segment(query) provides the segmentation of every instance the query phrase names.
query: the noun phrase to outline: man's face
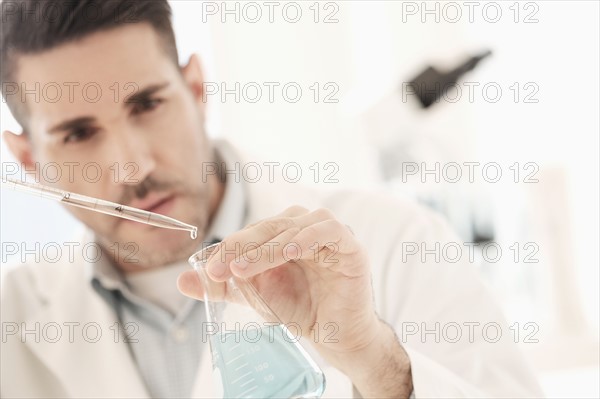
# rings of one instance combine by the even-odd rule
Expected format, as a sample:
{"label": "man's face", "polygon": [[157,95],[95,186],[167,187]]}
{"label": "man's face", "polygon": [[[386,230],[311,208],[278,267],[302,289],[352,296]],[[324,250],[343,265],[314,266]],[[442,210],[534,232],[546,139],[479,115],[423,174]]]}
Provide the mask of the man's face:
{"label": "man's face", "polygon": [[[59,167],[61,174],[57,182],[47,181],[56,177],[41,173],[42,183],[56,186],[66,190],[152,211],[178,219],[199,228],[199,240],[191,241],[187,232],[162,229],[73,207],[67,207],[75,216],[95,231],[102,245],[113,254],[116,242],[121,249],[136,251],[131,257],[140,261],[132,267],[154,267],[185,258],[195,250],[217,202],[216,177],[202,178],[202,163],[212,161],[212,150],[203,129],[203,108],[201,98],[201,74],[197,63],[191,63],[181,71],[168,56],[151,25],[134,24],[128,26],[94,34],[39,54],[19,56],[15,80],[29,89],[39,84],[42,95],[38,101],[30,94],[26,99],[29,140],[27,144],[31,162],[38,163],[40,169],[53,162]],[[58,99],[52,86],[61,88],[62,95]]]}

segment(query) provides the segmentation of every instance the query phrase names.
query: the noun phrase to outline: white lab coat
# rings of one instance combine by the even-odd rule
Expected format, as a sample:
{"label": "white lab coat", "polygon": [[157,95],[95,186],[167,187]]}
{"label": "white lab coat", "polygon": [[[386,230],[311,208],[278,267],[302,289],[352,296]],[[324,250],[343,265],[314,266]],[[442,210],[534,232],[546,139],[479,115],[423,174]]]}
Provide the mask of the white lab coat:
{"label": "white lab coat", "polygon": [[[295,203],[311,209],[327,207],[344,223],[350,226],[370,255],[376,306],[380,316],[395,327],[411,360],[415,394],[416,398],[495,397],[541,397],[542,393],[514,343],[498,308],[480,281],[475,266],[466,262],[449,263],[430,261],[423,263],[418,255],[402,260],[402,242],[429,243],[429,249],[437,242],[457,241],[445,223],[430,211],[407,200],[391,199],[383,195],[358,192],[319,193],[291,185],[282,188],[272,184],[245,184],[248,196],[248,223],[271,216]],[[3,267],[1,298],[2,337],[0,393],[1,397],[142,398],[149,396],[123,339],[115,344],[115,330],[110,328],[118,321],[115,314],[95,292],[84,275],[80,251],[76,251],[75,261],[21,265],[14,268]],[[349,398],[356,395],[349,380],[334,368],[324,366],[328,384],[323,397]],[[194,397],[210,397],[214,395],[209,351],[205,349],[194,390]],[[482,337],[481,326],[489,322],[498,322],[502,329],[501,340],[489,344]],[[462,338],[458,343],[450,343],[457,331],[455,323],[461,326],[466,322],[480,323],[471,343],[467,327],[462,327]],[[435,322],[440,322],[440,343],[435,343],[436,335],[403,334],[417,326],[435,330]],[[85,342],[82,330],[85,325],[87,340],[96,340],[96,330],[102,333],[97,342]],[[73,342],[69,342],[69,323],[80,323],[73,326]],[[39,332],[21,337],[22,328]],[[61,338],[56,343],[56,325],[61,326]],[[487,334],[494,338],[494,328]],[[13,334],[16,325],[20,330]]]}

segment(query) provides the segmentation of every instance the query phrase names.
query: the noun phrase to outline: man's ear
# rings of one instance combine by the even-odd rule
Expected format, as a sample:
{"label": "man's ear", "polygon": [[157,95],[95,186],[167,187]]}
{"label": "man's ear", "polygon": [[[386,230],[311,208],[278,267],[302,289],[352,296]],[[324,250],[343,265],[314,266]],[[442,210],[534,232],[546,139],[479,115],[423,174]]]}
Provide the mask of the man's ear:
{"label": "man's ear", "polygon": [[35,170],[36,166],[35,162],[33,160],[33,150],[31,141],[26,133],[18,134],[8,131],[3,131],[3,137],[10,151],[19,162],[29,170]]}
{"label": "man's ear", "polygon": [[188,84],[197,103],[203,108],[205,104],[204,93],[204,80],[202,70],[200,63],[199,58],[195,53],[190,58],[186,65],[181,67],[182,74],[185,82]]}

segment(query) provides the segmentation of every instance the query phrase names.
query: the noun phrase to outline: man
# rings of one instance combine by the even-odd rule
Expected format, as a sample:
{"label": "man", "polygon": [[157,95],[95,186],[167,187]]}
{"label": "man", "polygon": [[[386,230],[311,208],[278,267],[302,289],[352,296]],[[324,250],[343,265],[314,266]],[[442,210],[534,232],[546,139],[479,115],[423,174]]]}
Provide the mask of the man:
{"label": "man", "polygon": [[[201,298],[202,287],[193,271],[185,271],[187,258],[206,243],[222,240],[219,253],[208,260],[210,278],[222,282],[232,275],[249,278],[284,322],[296,323],[325,370],[328,382],[325,396],[334,397],[512,397],[539,396],[538,388],[508,336],[506,325],[471,267],[463,263],[421,262],[420,258],[403,259],[402,241],[431,244],[454,240],[446,225],[435,216],[408,201],[393,201],[381,196],[359,193],[318,194],[297,188],[237,181],[221,172],[244,158],[229,144],[208,141],[204,129],[203,77],[195,55],[180,68],[166,1],[114,2],[19,1],[2,3],[2,93],[23,129],[21,134],[5,132],[4,137],[12,153],[29,170],[51,162],[101,165],[99,179],[73,179],[65,172],[51,184],[62,189],[109,200],[169,216],[199,227],[196,241],[179,231],[160,229],[75,208],[68,209],[89,228],[85,240],[98,244],[104,255],[93,261],[77,252],[73,261],[22,265],[6,272],[2,280],[2,323],[10,326],[2,342],[2,397],[193,397],[214,395],[207,344],[200,339],[205,317],[201,304],[176,292],[174,275],[179,275],[178,288],[188,296]],[[480,327],[489,321],[504,329],[497,340],[484,340],[481,331],[459,340],[439,337],[439,325]],[[66,92],[50,100],[46,94],[39,102],[23,93],[26,88],[58,86]],[[48,327],[69,329],[69,339],[48,338]],[[334,326],[335,340],[323,339],[325,325]],[[433,337],[414,332],[414,327],[434,330]],[[26,331],[41,330],[43,339],[33,339]],[[100,333],[90,339],[90,324]],[[70,333],[84,327],[84,335]]]}

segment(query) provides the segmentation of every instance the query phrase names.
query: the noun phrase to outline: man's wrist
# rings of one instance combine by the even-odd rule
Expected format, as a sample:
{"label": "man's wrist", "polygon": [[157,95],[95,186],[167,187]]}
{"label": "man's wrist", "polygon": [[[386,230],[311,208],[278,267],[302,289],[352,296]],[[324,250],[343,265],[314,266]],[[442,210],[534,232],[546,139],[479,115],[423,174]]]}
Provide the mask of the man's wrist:
{"label": "man's wrist", "polygon": [[370,344],[363,348],[354,352],[338,356],[335,362],[338,368],[347,375],[364,398],[374,397],[381,398],[408,398],[413,390],[410,360],[407,354],[401,345],[392,327],[383,321],[378,319],[378,332]]}

